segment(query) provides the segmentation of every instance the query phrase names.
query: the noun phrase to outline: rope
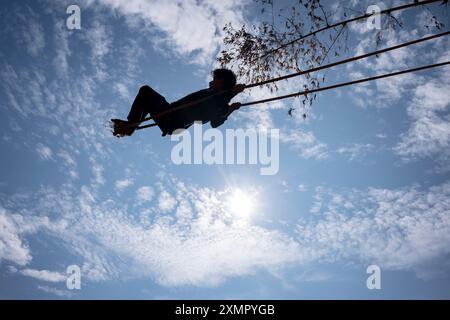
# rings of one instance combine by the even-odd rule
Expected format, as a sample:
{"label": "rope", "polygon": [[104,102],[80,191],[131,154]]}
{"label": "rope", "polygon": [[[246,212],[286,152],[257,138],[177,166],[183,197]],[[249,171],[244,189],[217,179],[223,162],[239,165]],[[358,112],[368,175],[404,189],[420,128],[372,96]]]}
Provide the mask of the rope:
{"label": "rope", "polygon": [[140,130],[151,127],[156,126],[158,125],[155,123],[151,123],[153,124],[150,124],[142,126],[137,127],[136,130]]}
{"label": "rope", "polygon": [[306,74],[319,71],[325,69],[339,65],[358,60],[390,51],[394,50],[411,45],[426,41],[443,36],[449,35],[450,31],[445,32],[422,38],[401,44],[394,46],[382,49],[376,51],[346,59],[335,62],[303,71],[297,72],[292,74],[270,79],[256,83],[250,84],[245,87],[250,88],[267,84],[268,83],[275,82]]}
{"label": "rope", "polygon": [[[265,57],[283,48],[291,45],[299,41],[304,39],[315,35],[322,32],[336,27],[340,25],[345,25],[349,23],[368,18],[374,14],[372,13],[366,13],[366,14],[352,18],[318,29],[307,34],[299,37],[276,48],[269,51],[254,59],[249,62],[252,63]],[[380,15],[388,14],[397,11],[406,9],[417,6],[422,5],[430,4],[435,2],[444,1],[442,0],[425,0],[427,1],[415,2],[407,4],[380,11]]]}
{"label": "rope", "polygon": [[311,90],[307,90],[291,94],[276,97],[254,101],[246,103],[241,104],[241,106],[248,106],[263,103],[284,99],[313,93],[328,90],[346,86],[380,79],[395,76],[404,74],[418,71],[432,68],[439,67],[450,64],[450,60],[446,62],[433,64],[411,69],[409,69],[397,72],[375,76],[352,81],[343,83],[339,83],[334,85],[329,86],[315,89]]}

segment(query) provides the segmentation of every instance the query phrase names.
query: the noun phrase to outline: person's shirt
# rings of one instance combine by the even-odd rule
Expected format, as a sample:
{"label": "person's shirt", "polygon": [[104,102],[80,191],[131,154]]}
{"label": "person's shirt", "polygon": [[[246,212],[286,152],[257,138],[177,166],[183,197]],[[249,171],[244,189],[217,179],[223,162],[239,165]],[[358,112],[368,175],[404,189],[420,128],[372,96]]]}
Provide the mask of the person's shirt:
{"label": "person's shirt", "polygon": [[204,101],[198,103],[175,112],[171,120],[176,128],[187,128],[192,125],[196,121],[200,121],[204,124],[210,122],[211,126],[215,128],[224,123],[227,118],[229,110],[229,106],[228,104],[234,95],[230,89],[223,92],[219,92],[213,89],[209,88],[192,93],[177,101],[171,103],[171,108],[175,108],[181,105],[203,99],[208,98]]}

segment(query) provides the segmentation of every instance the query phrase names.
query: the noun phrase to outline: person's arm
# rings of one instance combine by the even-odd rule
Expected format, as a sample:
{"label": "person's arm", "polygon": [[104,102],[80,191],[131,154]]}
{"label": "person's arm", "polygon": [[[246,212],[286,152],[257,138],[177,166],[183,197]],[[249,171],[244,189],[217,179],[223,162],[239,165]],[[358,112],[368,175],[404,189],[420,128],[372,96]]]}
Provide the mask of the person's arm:
{"label": "person's arm", "polygon": [[215,128],[223,124],[227,119],[230,114],[234,111],[239,109],[241,105],[241,103],[233,103],[233,104],[228,106],[226,110],[225,114],[222,115],[212,120],[211,121],[211,125],[214,129]]}
{"label": "person's arm", "polygon": [[[231,105],[227,105],[227,107],[224,111],[224,113],[219,115],[210,122],[212,127],[215,128],[223,124],[227,119],[230,114],[234,111],[240,108],[241,104],[239,103],[234,103]],[[243,84],[237,84],[228,92],[230,93],[228,97],[227,98],[227,102],[229,101],[235,96],[244,90],[246,86]]]}
{"label": "person's arm", "polygon": [[233,111],[237,110],[241,107],[241,103],[239,102],[235,102],[237,103],[234,103],[228,106],[227,114],[226,114],[225,118],[229,118],[228,117]]}

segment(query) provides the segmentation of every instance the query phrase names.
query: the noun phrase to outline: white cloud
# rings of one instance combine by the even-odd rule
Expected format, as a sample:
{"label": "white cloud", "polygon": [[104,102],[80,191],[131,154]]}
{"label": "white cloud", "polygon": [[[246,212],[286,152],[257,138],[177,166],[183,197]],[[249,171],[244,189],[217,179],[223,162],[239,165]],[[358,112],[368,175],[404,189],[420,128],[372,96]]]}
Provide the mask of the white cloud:
{"label": "white cloud", "polygon": [[[7,64],[0,66],[0,74],[3,80],[0,84],[6,96],[5,104],[10,112],[10,116],[17,121],[19,126],[26,126],[26,121],[33,121],[37,123],[45,123],[45,126],[37,126],[34,131],[23,130],[20,139],[15,141],[28,145],[32,144],[51,145],[53,149],[67,149],[68,144],[73,152],[84,150],[91,154],[100,154],[104,159],[105,155],[103,144],[105,139],[110,138],[110,134],[104,127],[104,121],[92,121],[92,119],[106,119],[106,113],[112,111],[106,107],[100,108],[94,97],[96,95],[95,84],[89,74],[73,78],[69,81],[50,80],[51,73],[39,67],[31,67],[23,68],[19,66],[13,67]],[[55,136],[61,137],[56,141]],[[73,165],[69,170],[74,170]]]}
{"label": "white cloud", "polygon": [[138,201],[138,203],[143,204],[141,203],[149,202],[151,201],[154,195],[154,191],[152,187],[148,186],[142,186],[144,187],[140,187],[137,191],[136,197]]}
{"label": "white cloud", "polygon": [[[302,219],[297,227],[298,240],[303,248],[307,248],[314,260],[330,262],[340,260],[354,260],[366,263],[374,263],[386,270],[413,270],[421,277],[433,276],[434,271],[445,273],[445,261],[448,257],[450,252],[448,245],[450,238],[450,182],[421,191],[416,187],[393,190],[372,188],[366,191],[354,190],[340,194],[321,188],[318,191],[321,206],[317,208],[317,218],[308,222]],[[434,264],[436,269],[428,268]]]}
{"label": "white cloud", "polygon": [[306,270],[300,274],[299,275],[294,277],[295,281],[306,282],[323,282],[333,280],[333,275],[329,273],[325,273],[322,271],[310,270]]}
{"label": "white cloud", "polygon": [[[237,0],[221,1],[204,0],[200,1],[188,0],[155,1],[135,0],[126,1],[116,0],[97,0],[96,2],[104,5],[126,16],[130,26],[134,27],[138,26],[142,30],[143,24],[153,32],[151,43],[157,47],[169,48],[178,55],[200,63],[210,63],[213,56],[221,45],[223,33],[222,29],[226,23],[231,22],[235,25],[241,25],[243,21],[242,11],[247,1],[242,2]],[[87,4],[94,3],[87,0]],[[158,35],[155,31],[160,32]]]}
{"label": "white cloud", "polygon": [[300,156],[306,159],[314,158],[317,159],[326,159],[328,156],[328,148],[326,144],[320,141],[316,138],[312,132],[306,132],[299,130],[294,130],[292,129],[287,131],[287,133],[283,132],[284,131],[280,132],[280,140],[289,146],[294,150],[298,152]]}
{"label": "white cloud", "polygon": [[64,162],[68,167],[74,167],[76,166],[76,162],[74,158],[70,155],[70,153],[64,150],[63,150],[59,152],[58,155]]}
{"label": "white cloud", "polygon": [[[128,214],[119,206],[110,200],[100,201],[85,190],[81,195],[69,189],[55,190],[42,190],[34,194],[39,200],[30,199],[29,209],[21,209],[20,221],[29,232],[45,231],[51,229],[52,236],[61,239],[60,244],[67,248],[72,254],[78,254],[86,261],[82,268],[83,276],[92,281],[103,281],[117,276],[118,272],[126,276],[153,278],[157,283],[167,286],[178,286],[185,285],[208,286],[218,285],[229,278],[252,274],[260,270],[277,270],[300,259],[298,244],[288,236],[278,231],[260,227],[250,224],[239,224],[228,210],[226,202],[230,195],[223,191],[191,186],[172,180],[166,187],[172,186],[171,195],[165,190],[159,195],[164,199],[161,204],[166,212],[159,215],[152,221],[143,222]],[[49,215],[53,212],[59,212],[58,218],[44,223],[27,219],[37,210],[42,212],[43,207]],[[41,278],[57,279],[47,274],[27,272]]]}
{"label": "white cloud", "polygon": [[56,53],[56,57],[54,58],[53,63],[56,73],[60,76],[67,76],[69,72],[69,64],[68,59],[71,55],[71,51],[69,45],[68,36],[69,32],[63,22],[60,22],[55,24],[54,42],[57,44]]}
{"label": "white cloud", "polygon": [[34,278],[38,280],[49,282],[62,282],[66,281],[67,277],[64,274],[57,272],[45,270],[39,270],[31,269],[27,268],[19,271],[22,275]]}
{"label": "white cloud", "polygon": [[[445,55],[448,44],[441,38],[432,41],[395,50],[384,53],[378,56],[360,60],[353,64],[349,64],[345,66],[347,73],[358,75],[355,79],[402,70],[428,64],[432,61],[437,61],[441,55]],[[365,84],[356,85],[351,87],[352,99],[359,105],[370,106],[380,108],[391,107],[397,102],[402,102],[405,98],[410,96],[410,91],[420,86],[427,81],[424,77],[424,72],[417,72],[399,76],[391,77]],[[374,39],[370,37],[359,38],[355,50],[355,55],[358,55],[379,49],[392,46],[420,38],[426,35],[421,35],[418,29],[407,30],[402,28],[401,30],[388,30],[382,33],[383,38],[383,42],[380,48],[376,48],[374,44]],[[442,72],[442,68],[437,69]]]}
{"label": "white cloud", "polygon": [[358,158],[363,157],[366,153],[374,148],[374,145],[370,144],[361,144],[355,143],[357,144],[353,144],[343,147],[339,148],[336,152],[340,154],[348,156],[350,161],[352,161]]}
{"label": "white cloud", "polygon": [[52,151],[49,147],[42,144],[38,144],[36,148],[36,151],[41,159],[44,160],[48,160],[52,159],[53,152]]}
{"label": "white cloud", "polygon": [[91,62],[95,70],[95,77],[100,80],[104,80],[108,79],[110,68],[108,68],[103,60],[111,51],[113,39],[111,32],[107,26],[108,25],[100,20],[102,19],[95,19],[91,25],[85,26],[83,27],[85,31],[83,33],[92,51],[91,56]]}
{"label": "white cloud", "polygon": [[131,95],[129,91],[128,87],[125,83],[119,82],[114,85],[114,88],[116,91],[120,96],[122,98],[126,100],[131,100]]}
{"label": "white cloud", "polygon": [[282,188],[281,189],[283,193],[287,193],[291,191],[290,190],[289,184],[286,180],[282,180],[280,183]]}
{"label": "white cloud", "polygon": [[16,13],[17,20],[10,24],[14,25],[17,30],[18,31],[14,34],[19,36],[18,41],[20,45],[24,45],[29,54],[33,57],[37,57],[43,50],[45,46],[45,35],[43,27],[39,22],[40,17],[37,13],[32,10],[29,6],[24,6],[23,11]]}
{"label": "white cloud", "polygon": [[90,45],[92,51],[92,55],[94,59],[101,59],[109,53],[111,49],[111,39],[110,32],[105,25],[98,20],[97,20],[92,23],[92,25],[88,27],[85,35],[87,40]]}
{"label": "white cloud", "polygon": [[29,249],[22,239],[20,235],[19,228],[10,216],[10,215],[4,208],[0,207],[0,262],[4,259],[15,263],[19,265],[25,265],[31,261],[32,257]]}
{"label": "white cloud", "polygon": [[68,298],[70,298],[74,296],[73,292],[71,292],[67,290],[63,290],[52,287],[39,285],[37,288],[42,291],[47,293],[55,295],[59,297]]}
{"label": "white cloud", "polygon": [[436,156],[444,161],[450,160],[450,119],[448,115],[450,104],[450,86],[446,76],[450,70],[449,68],[441,70],[444,72],[442,77],[428,81],[415,89],[413,99],[407,110],[409,115],[412,120],[412,124],[407,132],[401,135],[401,141],[394,147],[395,152],[406,159],[411,159]]}
{"label": "white cloud", "polygon": [[93,181],[98,185],[102,185],[106,182],[105,181],[103,174],[104,168],[94,157],[91,157],[90,160],[91,166],[91,170],[93,174]]}
{"label": "white cloud", "polygon": [[177,203],[175,198],[168,192],[164,190],[160,193],[158,200],[158,207],[161,212],[167,212],[172,211],[176,204]]}
{"label": "white cloud", "polygon": [[79,176],[77,169],[77,163],[73,156],[67,151],[66,150],[62,150],[57,153],[58,157],[62,159],[64,164],[65,168],[64,172],[67,172],[72,179],[76,179],[80,177]]}
{"label": "white cloud", "polygon": [[117,192],[121,192],[125,189],[133,185],[134,182],[133,179],[125,179],[121,180],[117,180],[115,183],[115,187]]}
{"label": "white cloud", "polygon": [[[450,147],[450,118],[448,117],[449,95],[450,88],[448,84],[450,67],[442,67],[426,72],[420,72],[384,79],[362,88],[359,86],[352,88],[352,98],[359,105],[379,107],[398,105],[407,107],[407,114],[412,121],[407,132],[401,134],[400,141],[394,148],[394,152],[401,156],[403,160],[409,160],[423,158],[433,158],[438,162],[437,172],[449,172]],[[367,74],[392,72],[437,62],[449,61],[449,42],[443,37],[420,44],[382,54],[377,58],[366,59],[346,67],[349,72],[358,72],[362,75]],[[410,30],[402,29],[402,30],[383,32],[383,48],[425,36],[419,28]],[[359,54],[373,50],[373,40],[367,37],[359,41],[355,51]]]}
{"label": "white cloud", "polygon": [[[104,281],[121,275],[125,276],[150,278],[162,285],[169,286],[193,285],[198,286],[215,286],[230,278],[253,274],[259,270],[265,270],[277,274],[279,270],[292,265],[300,266],[315,262],[325,263],[350,260],[359,263],[375,263],[387,270],[413,270],[421,277],[434,276],[428,266],[433,264],[437,266],[433,271],[446,272],[436,263],[450,254],[447,244],[450,240],[450,184],[445,184],[420,191],[418,187],[389,190],[385,189],[354,190],[338,193],[321,187],[316,189],[315,201],[312,210],[316,213],[307,220],[300,220],[296,227],[296,239],[278,230],[273,230],[252,224],[251,218],[247,224],[238,223],[237,217],[229,212],[227,201],[230,195],[225,191],[185,184],[172,178],[165,179],[159,196],[163,210],[151,219],[144,221],[127,213],[126,209],[108,198],[101,200],[85,187],[80,194],[70,189],[53,190],[45,189],[35,193],[28,201],[30,207],[21,209],[14,217],[14,221],[3,215],[0,220],[4,224],[2,235],[13,254],[0,251],[4,259],[25,265],[31,261],[29,250],[23,246],[22,238],[24,234],[49,231],[67,250],[84,258],[82,269],[86,279],[93,281]],[[48,218],[31,219],[36,211],[43,212],[59,212],[58,217],[52,220]],[[56,279],[60,278],[33,272],[36,277]],[[21,206],[26,206],[22,197],[18,197]]]}

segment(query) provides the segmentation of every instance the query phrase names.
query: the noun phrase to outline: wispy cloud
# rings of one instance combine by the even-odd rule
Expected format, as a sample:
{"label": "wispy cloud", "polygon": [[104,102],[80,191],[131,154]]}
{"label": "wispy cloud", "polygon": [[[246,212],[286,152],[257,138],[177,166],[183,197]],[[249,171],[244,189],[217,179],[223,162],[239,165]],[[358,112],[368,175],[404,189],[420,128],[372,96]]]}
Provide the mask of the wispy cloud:
{"label": "wispy cloud", "polygon": [[348,156],[349,160],[352,161],[358,158],[363,157],[368,151],[373,150],[374,146],[373,144],[361,144],[355,143],[357,144],[351,144],[347,146],[341,147],[335,151],[339,154]]}
{"label": "wispy cloud", "polygon": [[49,147],[42,144],[38,144],[36,150],[36,151],[41,159],[45,160],[49,160],[52,159],[53,152],[52,151]]}
{"label": "wispy cloud", "polygon": [[163,190],[160,194],[158,200],[158,207],[161,212],[169,212],[174,209],[174,208],[176,205],[176,200],[170,193],[165,190]]}
{"label": "wispy cloud", "polygon": [[64,274],[57,272],[45,270],[38,270],[26,268],[26,269],[21,270],[19,271],[22,275],[34,278],[38,280],[44,281],[47,282],[62,282],[66,281],[67,277]]}
{"label": "wispy cloud", "polygon": [[121,192],[127,188],[133,185],[134,182],[133,179],[125,179],[121,180],[117,180],[115,183],[115,187],[117,192]]}
{"label": "wispy cloud", "polygon": [[[117,205],[112,205],[111,200],[101,201],[87,190],[80,195],[68,191],[42,190],[36,194],[48,212],[61,212],[56,221],[47,222],[52,226],[52,235],[58,237],[72,253],[77,253],[86,260],[82,268],[83,276],[92,280],[108,279],[115,276],[117,271],[136,277],[150,277],[159,283],[168,286],[191,285],[207,286],[220,284],[228,278],[252,274],[260,269],[277,269],[300,259],[298,245],[288,236],[275,230],[270,230],[250,224],[235,223],[236,216],[230,215],[226,202],[230,195],[220,190],[214,190],[186,184],[173,180],[160,194],[160,205],[163,209],[154,220],[144,223],[125,214],[124,209]],[[32,200],[28,209],[21,211],[22,221],[27,221],[23,227],[35,231],[46,231],[22,215],[32,215],[41,205]],[[131,261],[122,267],[120,260],[124,259]],[[23,264],[29,263],[30,259],[24,259]],[[16,231],[15,236],[20,237]]]}
{"label": "wispy cloud", "polygon": [[39,285],[37,288],[42,291],[50,294],[55,295],[59,297],[66,298],[70,298],[74,296],[73,292],[71,292],[67,290],[63,290],[56,288],[47,286]]}
{"label": "wispy cloud", "polygon": [[[394,152],[406,160],[430,157],[435,157],[438,163],[438,171],[450,171],[448,164],[449,155],[447,151],[450,139],[450,123],[447,114],[449,104],[448,67],[443,67],[428,72],[416,73],[381,80],[368,85],[351,88],[352,96],[357,105],[381,108],[388,107],[398,104],[407,107],[407,113],[411,120],[410,127],[407,132],[401,134],[400,141],[394,148]],[[383,73],[415,67],[449,59],[449,42],[444,38],[439,38],[424,44],[414,45],[407,48],[384,53],[376,58],[365,59],[352,65],[347,66],[347,70],[359,77],[374,73]],[[383,48],[422,37],[420,29],[405,30],[406,29],[388,31],[383,33]],[[364,36],[355,48],[357,54],[373,50],[373,38]],[[423,18],[423,14],[419,13],[419,20]]]}
{"label": "wispy cloud", "polygon": [[450,68],[445,68],[441,77],[431,80],[415,89],[413,99],[407,110],[412,122],[410,128],[406,133],[402,134],[400,142],[395,146],[394,151],[405,159],[411,159],[435,156],[444,164],[450,159],[450,120],[447,115],[450,107],[450,97],[448,93],[450,91],[450,87],[447,76],[450,71]]}
{"label": "wispy cloud", "polygon": [[354,260],[364,263],[374,263],[386,270],[413,270],[421,277],[428,277],[446,273],[445,262],[450,252],[447,244],[450,240],[450,218],[449,214],[450,202],[450,183],[440,185],[421,190],[417,187],[412,187],[392,190],[371,188],[366,191],[362,190],[355,190],[339,193],[323,188],[317,189],[316,217],[310,221],[302,220],[297,226],[298,240],[302,247],[309,251],[313,259],[326,262],[348,260]]}
{"label": "wispy cloud", "polygon": [[99,19],[96,19],[92,24],[83,26],[87,30],[82,34],[85,36],[86,40],[90,47],[91,51],[91,61],[92,65],[95,69],[95,77],[100,80],[106,80],[109,76],[109,71],[106,64],[104,60],[112,49],[113,39],[111,32],[106,26],[108,25]]}
{"label": "wispy cloud", "polygon": [[[93,3],[99,3],[118,12],[126,17],[130,27],[137,27],[146,31],[152,35],[152,44],[156,47],[168,48],[178,56],[203,64],[209,64],[217,50],[221,46],[223,33],[222,29],[226,23],[231,22],[235,25],[241,25],[243,21],[243,8],[247,1],[199,1],[182,1],[176,0],[152,2],[141,0],[127,1],[105,0],[98,0]],[[92,4],[92,0],[85,3]]]}
{"label": "wispy cloud", "polygon": [[69,47],[69,43],[68,39],[69,33],[63,22],[55,23],[54,43],[57,43],[56,55],[53,61],[54,68],[57,74],[63,77],[67,76],[69,72],[69,62],[68,60],[71,55],[71,51]]}
{"label": "wispy cloud", "polygon": [[[346,66],[347,73],[351,74],[354,79],[371,76],[375,74],[380,74],[398,71],[423,65],[438,61],[440,56],[444,54],[448,48],[448,42],[443,41],[443,39],[437,39],[425,44],[415,45],[384,53],[375,58],[371,57]],[[391,107],[409,94],[411,91],[420,86],[425,82],[424,73],[412,73],[409,74],[388,78],[368,84],[364,84],[353,86],[349,92],[353,92],[352,99],[363,106],[367,106],[381,108]],[[403,29],[400,30],[386,30],[383,34],[383,48],[392,46],[419,38],[426,35],[420,34],[418,29],[407,30]],[[355,48],[355,55],[361,54],[376,50],[374,46],[376,33],[372,31],[370,36],[365,35],[363,39],[360,37]]]}
{"label": "wispy cloud", "polygon": [[139,204],[142,204],[146,202],[150,202],[154,196],[154,190],[152,187],[148,186],[142,186],[137,190],[136,197]]}
{"label": "wispy cloud", "polygon": [[[107,200],[101,200],[87,191],[81,195],[68,191],[43,190],[36,194],[49,212],[57,211],[62,214],[54,221],[33,220],[28,217],[41,208],[40,204],[30,200],[30,207],[15,217],[21,221],[21,229],[17,229],[12,221],[6,222],[4,215],[1,220],[9,231],[8,239],[17,239],[8,244],[14,254],[2,254],[4,259],[25,265],[30,263],[31,255],[28,249],[23,247],[22,234],[47,230],[60,239],[67,249],[85,259],[82,269],[84,276],[92,281],[100,281],[116,277],[121,274],[136,277],[148,277],[165,286],[195,285],[202,286],[218,285],[230,277],[250,275],[260,269],[275,270],[292,265],[303,265],[315,262],[325,263],[350,260],[359,263],[376,263],[386,270],[414,270],[421,278],[444,272],[437,262],[445,258],[448,253],[450,222],[448,218],[450,187],[449,183],[422,190],[418,188],[353,190],[341,193],[325,188],[316,189],[315,215],[309,220],[300,220],[296,227],[296,239],[280,231],[268,229],[249,223],[237,223],[235,215],[230,214],[226,201],[230,197],[226,192],[182,183],[173,179],[165,188],[167,194],[161,197],[170,198],[171,203],[151,219],[144,221],[126,214],[126,208]],[[423,267],[434,263],[437,267],[431,270]],[[45,274],[32,272],[37,277],[46,278]]]}
{"label": "wispy cloud", "polygon": [[314,158],[315,159],[326,159],[329,155],[328,146],[324,143],[319,141],[311,131],[307,132],[300,130],[295,130],[291,129],[286,132],[280,132],[280,140],[294,150],[298,152],[300,156],[306,159]]}
{"label": "wispy cloud", "polygon": [[31,253],[27,244],[23,240],[19,229],[13,220],[4,208],[0,207],[0,244],[0,262],[4,259],[15,263],[19,265],[25,265],[29,263],[32,258]]}
{"label": "wispy cloud", "polygon": [[[5,18],[10,24],[16,26],[14,27],[19,29],[14,34],[19,44],[25,47],[29,54],[33,57],[37,57],[44,49],[46,44],[44,28],[39,21],[41,18],[32,8],[28,6],[24,6],[21,11],[14,12],[11,16]],[[9,19],[14,19],[14,21],[9,21]]]}

